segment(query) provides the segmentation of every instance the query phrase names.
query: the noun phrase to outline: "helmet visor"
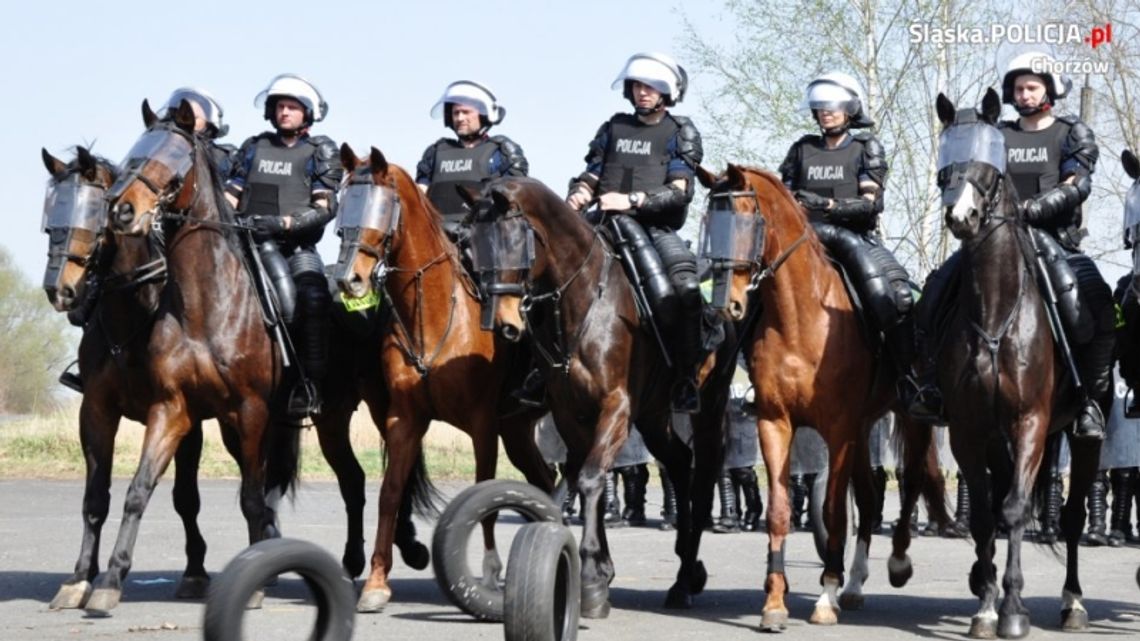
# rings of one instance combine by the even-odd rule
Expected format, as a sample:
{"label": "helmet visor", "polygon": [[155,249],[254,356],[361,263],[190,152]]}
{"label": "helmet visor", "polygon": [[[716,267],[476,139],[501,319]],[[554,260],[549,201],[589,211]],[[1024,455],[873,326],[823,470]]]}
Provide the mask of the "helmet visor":
{"label": "helmet visor", "polygon": [[182,100],[187,100],[201,108],[204,119],[218,131],[222,126],[222,111],[220,107],[214,100],[198,91],[192,89],[184,88],[174,91],[163,108],[158,113],[159,117],[165,119],[174,113],[179,107]]}

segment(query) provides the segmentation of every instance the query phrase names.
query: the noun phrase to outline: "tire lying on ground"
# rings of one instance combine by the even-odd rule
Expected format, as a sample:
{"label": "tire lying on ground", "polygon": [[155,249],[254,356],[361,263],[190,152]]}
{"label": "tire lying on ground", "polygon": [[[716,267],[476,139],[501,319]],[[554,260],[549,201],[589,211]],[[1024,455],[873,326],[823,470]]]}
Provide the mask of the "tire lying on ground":
{"label": "tire lying on ground", "polygon": [[580,609],[580,560],[576,542],[570,530],[559,523],[527,523],[517,533],[512,544],[507,567],[503,617],[506,641],[574,641],[577,637]]}
{"label": "tire lying on ground", "polygon": [[549,495],[534,486],[518,481],[495,479],[476,484],[459,493],[449,504],[438,520],[433,534],[432,551],[432,563],[438,585],[451,602],[465,612],[480,620],[503,621],[503,593],[501,589],[487,587],[473,575],[467,561],[468,543],[472,532],[480,528],[481,521],[489,515],[505,510],[516,512],[528,521],[561,523],[561,512]]}
{"label": "tire lying on ground", "polygon": [[355,593],[352,580],[345,574],[338,561],[323,549],[311,543],[294,539],[278,538],[261,541],[247,548],[230,561],[220,576],[212,582],[206,604],[203,629],[205,641],[239,641],[244,638],[242,627],[246,606],[254,592],[260,589],[274,576],[291,572],[300,575],[308,587],[318,608],[312,639],[316,641],[344,641],[352,636],[355,612]]}

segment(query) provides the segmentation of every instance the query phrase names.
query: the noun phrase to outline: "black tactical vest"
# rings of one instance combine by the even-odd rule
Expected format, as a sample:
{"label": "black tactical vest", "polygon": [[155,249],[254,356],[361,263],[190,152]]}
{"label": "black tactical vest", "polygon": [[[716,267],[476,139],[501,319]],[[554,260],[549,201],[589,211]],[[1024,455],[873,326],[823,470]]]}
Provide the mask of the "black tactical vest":
{"label": "black tactical vest", "polygon": [[668,116],[655,125],[646,125],[631,114],[617,114],[610,122],[610,136],[603,160],[603,166],[597,193],[602,194],[610,192],[627,193],[652,191],[666,184],[668,165],[670,158],[666,148],[670,140],[676,135],[680,128],[676,121]]}
{"label": "black tactical vest", "polygon": [[284,216],[311,205],[312,179],[308,172],[309,162],[317,148],[305,141],[300,141],[291,147],[286,147],[273,136],[263,136],[256,142],[254,156],[247,176],[240,210],[246,214]]}
{"label": "black tactical vest", "polygon": [[1069,132],[1069,126],[1059,120],[1055,123],[1044,130],[1027,132],[1013,126],[1008,126],[1001,129],[1005,137],[1007,153],[1007,170],[1017,189],[1019,201],[1023,201],[1059,185],[1062,145]]}
{"label": "black tactical vest", "polygon": [[820,145],[805,143],[800,146],[800,164],[797,170],[798,184],[794,185],[794,190],[802,189],[826,198],[838,199],[859,197],[858,177],[863,147],[859,141],[854,141],[838,149],[828,149]]}
{"label": "black tactical vest", "polygon": [[467,148],[447,139],[437,144],[431,181],[427,195],[448,223],[459,223],[467,214],[467,207],[455,187],[463,186],[479,189],[483,180],[490,178],[490,158],[499,148],[498,144],[486,139],[475,147]]}

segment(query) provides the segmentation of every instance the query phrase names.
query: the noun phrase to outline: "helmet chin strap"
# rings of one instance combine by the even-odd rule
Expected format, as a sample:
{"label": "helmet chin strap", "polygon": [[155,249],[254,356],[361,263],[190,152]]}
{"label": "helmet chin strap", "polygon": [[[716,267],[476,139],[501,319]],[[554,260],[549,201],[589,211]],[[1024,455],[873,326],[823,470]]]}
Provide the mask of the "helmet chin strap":
{"label": "helmet chin strap", "polygon": [[1043,112],[1051,111],[1052,106],[1051,102],[1047,99],[1035,107],[1027,107],[1017,106],[1016,109],[1020,116],[1027,117]]}
{"label": "helmet chin strap", "polygon": [[824,136],[829,137],[836,137],[845,134],[850,128],[851,119],[849,116],[841,125],[834,127],[826,128],[821,124],[817,111],[813,110],[813,115]]}
{"label": "helmet chin strap", "polygon": [[652,107],[641,107],[637,105],[635,101],[632,98],[630,103],[634,105],[635,113],[639,116],[647,116],[660,111],[664,110],[665,106],[664,96],[658,98],[658,102]]}

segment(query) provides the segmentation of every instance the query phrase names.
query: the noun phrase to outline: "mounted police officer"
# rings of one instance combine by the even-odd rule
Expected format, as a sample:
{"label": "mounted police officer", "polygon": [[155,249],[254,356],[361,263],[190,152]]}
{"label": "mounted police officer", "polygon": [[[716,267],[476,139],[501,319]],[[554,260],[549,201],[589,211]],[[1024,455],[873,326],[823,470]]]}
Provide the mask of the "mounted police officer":
{"label": "mounted police officer", "polygon": [[1082,348],[1074,352],[1085,397],[1084,408],[1075,428],[1075,436],[1103,440],[1105,419],[1098,402],[1111,396],[1112,361],[1114,318],[1110,290],[1093,261],[1078,250],[1083,235],[1081,206],[1091,193],[1091,179],[1099,154],[1093,132],[1077,116],[1053,114],[1054,105],[1070,92],[1071,82],[1060,74],[1049,71],[1056,63],[1043,53],[1026,53],[1011,60],[1002,78],[1002,101],[1014,106],[1020,116],[1017,120],[998,123],[1006,139],[1008,172],[1016,187],[1023,217],[1029,225],[1044,233],[1037,234],[1039,248],[1044,251],[1054,288],[1061,299],[1060,310],[1063,320],[1069,309],[1085,306],[1078,323],[1083,328],[1069,336],[1069,343]]}
{"label": "mounted police officer", "polygon": [[915,352],[913,326],[909,314],[914,302],[908,274],[878,237],[876,229],[883,206],[883,196],[888,168],[882,144],[868,131],[851,131],[871,128],[874,124],[866,112],[863,90],[855,79],[845,73],[828,73],[813,80],[807,86],[803,107],[810,110],[821,133],[806,135],[793,144],[780,168],[783,181],[806,210],[820,239],[849,273],[878,330],[883,333],[886,348],[899,374],[900,397],[910,405],[911,414],[929,416],[933,387],[919,388],[911,370]]}
{"label": "mounted police officer", "polygon": [[227,184],[227,196],[237,208],[243,221],[256,230],[254,234],[263,264],[275,286],[286,324],[293,322],[294,304],[297,308],[298,352],[302,373],[289,399],[289,415],[297,421],[320,411],[319,383],[326,374],[328,336],[332,301],[316,246],[335,211],[335,193],[343,173],[336,144],[328,137],[310,135],[309,129],[326,116],[329,107],[313,84],[291,73],[275,77],[254,101],[275,129],[247,139],[240,148],[238,165]]}
{"label": "mounted police officer", "polygon": [[453,241],[462,237],[461,225],[468,214],[467,208],[455,187],[464,186],[478,189],[485,180],[506,176],[527,176],[529,167],[522,148],[507,136],[488,136],[489,129],[503,120],[506,112],[489,88],[475,81],[461,80],[448,85],[439,101],[432,108],[431,117],[442,117],[445,126],[456,134],[455,138],[441,138],[427,148],[417,166],[416,183],[426,194],[443,216],[445,229]]}
{"label": "mounted police officer", "polygon": [[[163,120],[171,119],[183,100],[188,101],[195,116],[194,133],[206,140],[213,160],[221,177],[226,178],[232,171],[238,148],[216,141],[227,134],[228,126],[223,123],[223,110],[219,102],[208,92],[202,89],[191,87],[183,87],[174,90],[156,114]],[[92,285],[85,288],[85,296],[83,302],[67,314],[68,322],[77,327],[84,327],[98,299],[99,291],[98,281],[92,281]],[[79,374],[66,370],[59,377],[60,383],[82,394],[83,384]]]}
{"label": "mounted police officer", "polygon": [[695,169],[703,157],[701,136],[689,118],[672,114],[668,108],[683,100],[688,84],[687,73],[669,56],[657,53],[639,53],[631,57],[611,87],[621,89],[636,113],[617,113],[599,128],[586,157],[586,171],[571,181],[567,204],[580,211],[596,199],[601,212],[618,214],[613,220],[630,243],[657,318],[674,323],[676,372],[680,375],[673,392],[673,406],[676,411],[694,412],[700,410],[695,371],[700,358],[701,297],[695,257],[676,233],[684,224],[694,191]]}

